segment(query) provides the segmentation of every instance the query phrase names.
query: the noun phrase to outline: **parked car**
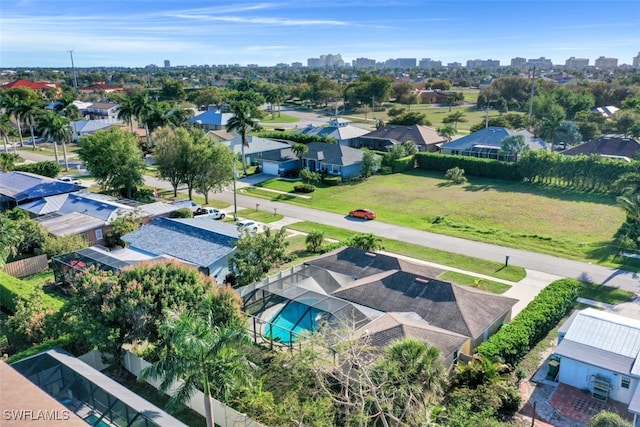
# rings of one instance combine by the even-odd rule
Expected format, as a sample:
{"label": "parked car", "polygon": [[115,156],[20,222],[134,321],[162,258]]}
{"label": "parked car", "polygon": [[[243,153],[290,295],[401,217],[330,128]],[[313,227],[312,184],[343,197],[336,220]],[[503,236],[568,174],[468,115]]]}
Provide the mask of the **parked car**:
{"label": "parked car", "polygon": [[376,213],[368,209],[356,209],[349,212],[349,216],[352,217],[362,218],[367,220],[371,220],[375,218],[376,218]]}
{"label": "parked car", "polygon": [[65,176],[57,178],[57,180],[63,182],[77,185],[81,185],[81,181],[79,179],[68,176]]}
{"label": "parked car", "polygon": [[236,224],[237,228],[240,233],[245,232],[254,233],[258,231],[258,225],[255,221],[251,220],[241,220],[243,221],[238,221]]}
{"label": "parked car", "polygon": [[201,208],[201,206],[195,202],[191,200],[176,200],[172,202],[173,205],[178,207],[179,208],[187,208],[191,210],[194,214],[197,210]]}
{"label": "parked car", "polygon": [[226,212],[223,210],[210,207],[200,207],[195,211],[194,216],[199,217],[205,217],[214,219],[218,220],[219,219],[224,219],[226,216]]}

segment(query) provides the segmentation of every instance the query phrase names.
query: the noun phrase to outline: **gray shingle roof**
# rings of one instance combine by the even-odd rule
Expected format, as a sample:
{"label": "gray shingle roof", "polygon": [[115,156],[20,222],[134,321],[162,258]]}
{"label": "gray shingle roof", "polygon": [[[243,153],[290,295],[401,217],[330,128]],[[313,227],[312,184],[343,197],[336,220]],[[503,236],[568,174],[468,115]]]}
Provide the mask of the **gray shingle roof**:
{"label": "gray shingle roof", "polygon": [[121,238],[132,247],[156,255],[167,255],[190,262],[199,266],[209,266],[222,257],[230,253],[236,245],[237,237],[237,231],[234,226],[207,219],[170,219],[161,217],[155,219],[148,224],[133,232],[126,235]]}
{"label": "gray shingle roof", "polygon": [[500,317],[510,310],[517,300],[487,293],[472,291],[460,286],[404,271],[395,271],[391,270],[357,280],[351,284],[334,292],[333,295],[384,312],[414,312],[432,325],[473,338],[477,338]]}
{"label": "gray shingle roof", "polygon": [[393,140],[402,143],[409,141],[413,141],[417,146],[426,146],[432,144],[441,143],[446,141],[446,139],[438,133],[436,129],[427,126],[415,125],[410,126],[394,125],[389,125],[363,135],[363,138],[381,138]]}
{"label": "gray shingle roof", "polygon": [[543,140],[536,137],[526,130],[516,131],[502,127],[489,127],[442,145],[441,149],[447,149],[464,150],[469,149],[476,145],[494,146],[500,149],[502,140],[511,135],[521,135],[525,137],[525,142],[531,150],[547,149],[547,143]]}
{"label": "gray shingle roof", "polygon": [[346,166],[362,162],[364,152],[361,150],[345,146],[344,145],[318,142],[314,142],[307,144],[308,150],[303,156],[303,158],[322,162],[326,164],[331,164],[335,165]]}
{"label": "gray shingle roof", "polygon": [[625,157],[629,159],[634,159],[635,154],[640,150],[640,142],[635,139],[612,135],[608,135],[594,140],[589,141],[569,149],[562,152],[562,154],[571,156],[576,155],[586,155],[597,154],[605,156]]}

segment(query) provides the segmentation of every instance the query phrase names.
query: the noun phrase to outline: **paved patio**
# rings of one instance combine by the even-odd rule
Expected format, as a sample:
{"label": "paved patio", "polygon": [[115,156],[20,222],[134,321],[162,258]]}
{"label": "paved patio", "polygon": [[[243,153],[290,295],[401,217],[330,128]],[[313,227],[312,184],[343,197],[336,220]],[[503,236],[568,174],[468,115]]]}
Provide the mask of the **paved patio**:
{"label": "paved patio", "polygon": [[633,415],[629,413],[625,404],[613,401],[603,402],[592,397],[591,393],[563,384],[559,384],[551,396],[549,402],[560,414],[564,416],[588,425],[592,417],[603,410],[606,410],[617,413],[622,417],[633,422]]}

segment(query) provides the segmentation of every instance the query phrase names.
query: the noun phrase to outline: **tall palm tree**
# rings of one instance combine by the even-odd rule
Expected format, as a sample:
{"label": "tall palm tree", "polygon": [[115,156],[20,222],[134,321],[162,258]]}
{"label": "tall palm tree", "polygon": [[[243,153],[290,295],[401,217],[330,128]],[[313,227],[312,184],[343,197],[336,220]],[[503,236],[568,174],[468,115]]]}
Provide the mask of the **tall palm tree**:
{"label": "tall palm tree", "polygon": [[15,121],[16,126],[18,130],[19,141],[20,147],[24,146],[21,123],[20,114],[20,108],[21,102],[20,98],[16,95],[4,95],[1,100],[1,106],[5,108],[6,114],[13,117]]}
{"label": "tall palm tree", "polygon": [[186,401],[199,389],[203,390],[207,427],[214,427],[214,419],[212,398],[215,397],[223,401],[228,401],[230,391],[244,383],[248,383],[250,370],[253,366],[246,357],[246,353],[239,349],[241,345],[249,344],[250,340],[243,325],[229,325],[221,327],[213,324],[212,315],[204,316],[188,312],[177,313],[169,312],[166,320],[159,329],[167,344],[166,351],[161,356],[159,361],[144,369],[141,373],[142,379],[162,377],[160,388],[164,392],[172,387],[176,381],[182,381],[169,401],[169,407]]}
{"label": "tall palm tree", "polygon": [[37,149],[36,145],[34,127],[35,129],[35,121],[37,117],[41,112],[41,109],[38,101],[37,101],[32,98],[27,98],[22,100],[19,106],[19,115],[20,119],[24,120],[29,126],[33,145],[33,150]]}
{"label": "tall palm tree", "polygon": [[302,169],[302,157],[307,153],[309,148],[306,144],[300,143],[296,143],[292,148],[293,153],[294,153],[299,160],[299,169]]}
{"label": "tall palm tree", "polygon": [[149,98],[147,93],[143,92],[138,94],[134,96],[132,100],[133,112],[139,124],[139,125],[143,124],[146,132],[147,144],[148,148],[151,146],[150,133],[148,122],[149,111],[151,108],[151,101]]}
{"label": "tall palm tree", "polygon": [[133,98],[129,97],[124,97],[118,100],[117,115],[118,119],[121,120],[130,125],[131,132],[134,133],[133,121],[136,116],[135,104]]}
{"label": "tall palm tree", "polygon": [[260,129],[259,121],[254,116],[254,107],[251,103],[244,101],[239,101],[231,106],[231,111],[234,115],[229,120],[227,124],[227,130],[231,132],[236,132],[240,134],[242,142],[241,147],[243,174],[246,175],[246,170],[245,147],[249,146],[247,138],[247,134],[251,131],[256,131]]}
{"label": "tall palm tree", "polygon": [[516,134],[508,136],[501,141],[501,147],[500,152],[505,154],[508,156],[514,156],[514,161],[517,162],[520,155],[529,150],[530,148],[526,143],[523,135],[514,135]]}
{"label": "tall palm tree", "polygon": [[[4,152],[7,153],[9,152],[8,143],[9,145],[9,138],[8,140],[9,135],[13,133],[14,129],[13,125],[10,118],[8,114],[2,114],[0,117],[0,136],[2,139],[4,147]],[[14,153],[16,153],[16,148],[13,144]]]}
{"label": "tall palm tree", "polygon": [[57,147],[57,142],[61,142],[63,149],[63,155],[65,170],[69,170],[66,147],[66,143],[72,141],[73,133],[70,120],[66,117],[58,115],[49,111],[47,111],[39,117],[39,122],[44,138],[52,140],[54,148],[55,162],[59,162]]}

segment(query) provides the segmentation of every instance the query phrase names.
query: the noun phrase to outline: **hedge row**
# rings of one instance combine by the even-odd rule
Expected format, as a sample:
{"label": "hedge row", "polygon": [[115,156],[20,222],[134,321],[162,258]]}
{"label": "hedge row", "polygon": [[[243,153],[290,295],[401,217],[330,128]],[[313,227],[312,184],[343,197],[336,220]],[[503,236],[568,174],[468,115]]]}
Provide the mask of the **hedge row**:
{"label": "hedge row", "polygon": [[395,173],[401,172],[415,168],[415,159],[413,154],[409,156],[404,157],[397,159],[395,159],[392,164],[392,172]]}
{"label": "hedge row", "polygon": [[452,155],[444,155],[436,153],[420,152],[415,155],[418,168],[444,172],[452,168],[457,167],[465,170],[465,175],[472,176],[515,181],[522,181],[523,177],[519,172],[517,163],[500,161],[496,160],[466,156]]}
{"label": "hedge row", "polygon": [[19,165],[14,167],[14,171],[19,171],[37,174],[48,177],[53,178],[57,177],[62,170],[60,164],[54,161],[43,161],[35,163]]}
{"label": "hedge row", "polygon": [[581,285],[580,281],[573,279],[560,279],[550,284],[515,317],[512,322],[504,327],[477,348],[477,353],[495,360],[499,359],[514,366],[544,337],[549,333],[568,312],[574,304],[578,296]]}
{"label": "hedge row", "polygon": [[[24,300],[28,300],[30,296],[36,289],[34,285],[14,277],[4,272],[0,272],[0,305],[12,313],[15,313],[17,304],[20,299]],[[66,302],[61,298],[45,294],[43,298],[43,302],[46,308],[50,308],[57,312],[64,304]]]}
{"label": "hedge row", "polygon": [[63,337],[51,340],[46,341],[41,344],[29,348],[23,351],[17,353],[8,358],[7,363],[13,363],[31,356],[50,350],[54,348],[61,348],[66,349],[71,346],[73,342],[71,336],[63,336]]}

